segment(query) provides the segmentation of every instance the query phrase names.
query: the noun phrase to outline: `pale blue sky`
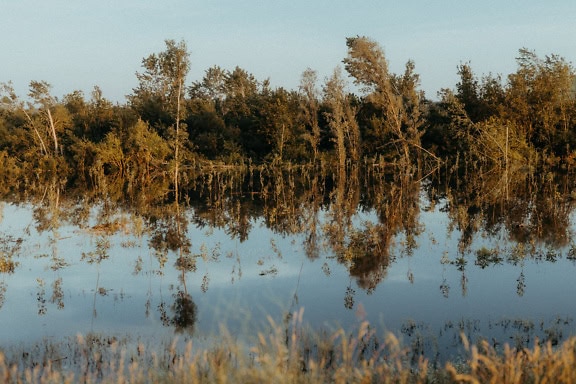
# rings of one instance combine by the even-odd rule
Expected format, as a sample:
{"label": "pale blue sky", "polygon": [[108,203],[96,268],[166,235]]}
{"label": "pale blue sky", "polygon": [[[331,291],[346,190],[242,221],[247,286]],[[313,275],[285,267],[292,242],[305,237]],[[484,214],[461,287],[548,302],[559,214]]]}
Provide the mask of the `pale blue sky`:
{"label": "pale blue sky", "polygon": [[0,82],[12,81],[21,96],[26,95],[29,80],[45,80],[52,84],[54,94],[60,97],[77,89],[84,91],[87,97],[95,84],[101,87],[106,98],[123,103],[136,83],[135,72],[140,70],[141,58],[164,49],[164,39],[185,40],[191,54],[192,67],[188,83],[201,79],[205,70],[214,64],[230,70],[238,65],[262,80],[270,78],[272,85],[296,90],[302,72],[308,67],[317,70],[322,81],[327,77],[346,55],[345,37],[365,35],[377,41],[384,49],[393,72],[402,72],[407,59],[413,59],[421,79],[421,87],[429,98],[436,98],[436,92],[444,87],[453,88],[457,81],[456,68],[459,63],[469,61],[477,75],[492,73],[505,75],[516,70],[515,58],[520,47],[535,49],[538,55],[556,53],[572,62],[576,62],[576,0],[491,0],[479,1],[457,0],[347,0],[266,0],[162,0],[0,0]]}

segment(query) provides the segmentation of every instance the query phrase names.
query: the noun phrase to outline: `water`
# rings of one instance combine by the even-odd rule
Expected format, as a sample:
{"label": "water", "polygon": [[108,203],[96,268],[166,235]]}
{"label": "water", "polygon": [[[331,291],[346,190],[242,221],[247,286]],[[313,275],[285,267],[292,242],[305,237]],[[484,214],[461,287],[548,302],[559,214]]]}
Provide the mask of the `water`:
{"label": "water", "polygon": [[[340,328],[351,332],[366,319],[380,336],[393,331],[416,356],[422,354],[438,362],[462,353],[460,339],[462,332],[473,341],[486,339],[499,349],[505,342],[516,346],[530,346],[537,338],[557,343],[576,333],[576,264],[573,251],[574,214],[563,202],[551,211],[563,210],[566,223],[561,229],[551,224],[538,234],[517,240],[523,226],[505,224],[512,207],[494,219],[494,209],[483,209],[481,214],[454,206],[455,197],[427,193],[431,185],[424,183],[416,193],[401,195],[402,201],[389,199],[385,206],[367,202],[365,195],[358,193],[359,205],[349,205],[350,192],[339,195],[337,188],[329,192],[333,202],[279,205],[277,197],[245,209],[236,201],[214,214],[199,201],[163,214],[141,214],[131,209],[99,203],[64,203],[64,198],[39,202],[2,202],[0,208],[0,256],[14,267],[0,273],[0,339],[3,347],[65,338],[88,333],[125,337],[157,343],[178,337],[208,345],[217,339],[223,325],[236,338],[250,342],[258,332],[269,332],[270,320],[282,327],[291,313],[304,308],[304,325],[312,330],[330,332]],[[532,209],[530,217],[541,216],[540,223],[547,223],[548,215]],[[394,197],[394,188],[385,192]]]}

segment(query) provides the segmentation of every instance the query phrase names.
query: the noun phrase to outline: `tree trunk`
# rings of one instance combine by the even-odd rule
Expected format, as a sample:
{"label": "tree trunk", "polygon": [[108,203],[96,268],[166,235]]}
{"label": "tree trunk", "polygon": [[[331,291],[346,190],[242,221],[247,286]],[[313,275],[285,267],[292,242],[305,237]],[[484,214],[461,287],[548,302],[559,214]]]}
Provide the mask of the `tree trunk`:
{"label": "tree trunk", "polygon": [[182,80],[180,79],[178,86],[177,102],[176,121],[175,152],[174,156],[175,160],[174,179],[175,199],[177,203],[179,199],[179,161],[180,129],[180,102],[181,96]]}
{"label": "tree trunk", "polygon": [[59,146],[54,122],[52,116],[50,109],[47,106],[46,109],[48,117],[50,129],[54,144],[54,151],[55,155],[58,155]]}

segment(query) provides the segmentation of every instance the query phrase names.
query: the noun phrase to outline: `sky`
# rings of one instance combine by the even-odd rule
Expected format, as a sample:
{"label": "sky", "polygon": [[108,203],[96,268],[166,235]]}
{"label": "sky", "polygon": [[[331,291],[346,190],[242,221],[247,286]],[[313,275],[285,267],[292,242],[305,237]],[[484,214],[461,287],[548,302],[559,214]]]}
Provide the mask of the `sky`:
{"label": "sky", "polygon": [[163,0],[0,0],[0,83],[11,81],[18,94],[25,98],[30,80],[45,80],[51,84],[53,94],[60,98],[76,90],[82,90],[88,99],[94,86],[99,86],[106,98],[122,104],[137,85],[135,73],[142,70],[141,63],[144,56],[164,50],[166,38],[187,43],[192,66],[187,82],[200,81],[208,67],[216,65],[231,70],[238,65],[261,81],[269,79],[272,86],[296,90],[306,67],[317,70],[320,85],[330,76],[346,55],[346,37],[366,36],[378,42],[383,49],[392,72],[402,73],[407,60],[413,60],[421,80],[420,87],[429,99],[436,99],[441,88],[454,88],[458,81],[457,65],[468,62],[479,77],[490,74],[506,76],[515,71],[518,50],[523,47],[533,50],[540,56],[557,54],[573,64],[576,60],[576,0],[487,0],[481,1],[455,0]]}

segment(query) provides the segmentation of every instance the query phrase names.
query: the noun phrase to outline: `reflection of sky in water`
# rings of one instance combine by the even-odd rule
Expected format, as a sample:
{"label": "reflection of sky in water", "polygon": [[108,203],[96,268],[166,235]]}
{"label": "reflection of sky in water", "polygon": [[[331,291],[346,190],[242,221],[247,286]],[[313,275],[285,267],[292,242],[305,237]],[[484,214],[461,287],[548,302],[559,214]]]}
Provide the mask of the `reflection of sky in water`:
{"label": "reflection of sky in water", "polygon": [[[402,236],[397,237],[390,253],[396,258],[388,268],[384,278],[370,294],[358,287],[344,266],[331,257],[330,248],[322,248],[319,259],[308,261],[303,248],[304,235],[282,236],[274,234],[260,222],[254,223],[248,240],[244,242],[229,238],[223,230],[192,227],[189,231],[193,253],[198,254],[205,250],[209,260],[213,249],[218,248],[218,261],[197,259],[197,270],[186,274],[186,286],[198,308],[195,337],[202,338],[219,332],[219,324],[224,324],[237,337],[266,329],[268,313],[280,325],[284,314],[304,306],[304,320],[316,329],[342,327],[350,329],[359,322],[359,308],[364,310],[369,321],[381,331],[390,330],[397,333],[409,323],[419,325],[419,332],[439,339],[437,346],[440,350],[449,348],[451,340],[440,340],[447,328],[457,335],[454,326],[461,321],[480,325],[479,334],[510,339],[501,325],[505,319],[528,319],[534,323],[535,332],[540,332],[556,318],[570,319],[575,317],[576,265],[564,256],[555,262],[525,260],[515,265],[503,261],[502,265],[490,265],[483,269],[475,265],[475,251],[483,246],[491,249],[498,246],[505,254],[513,246],[505,243],[503,235],[496,239],[477,235],[469,250],[465,252],[465,289],[462,288],[462,273],[451,263],[441,263],[442,255],[452,261],[457,259],[459,232],[447,233],[448,217],[437,209],[420,213],[424,231],[416,239],[418,245],[411,256],[403,254]],[[109,258],[93,264],[81,260],[82,254],[96,250],[98,237],[66,225],[58,229],[59,240],[54,248],[50,245],[51,231],[37,235],[29,206],[4,204],[2,210],[0,237],[6,239],[22,237],[24,241],[15,260],[19,263],[14,274],[0,274],[0,281],[6,288],[4,302],[0,310],[0,337],[5,343],[57,338],[78,333],[97,332],[169,339],[174,336],[173,329],[162,325],[159,308],[162,302],[169,313],[177,291],[182,288],[179,271],[174,268],[176,255],[171,253],[161,275],[154,251],[148,248],[146,239],[118,233],[110,238]],[[62,277],[63,309],[58,309],[56,300],[52,298],[54,282]],[[53,252],[70,264],[58,270],[50,269]],[[354,307],[348,310],[343,303],[348,287],[353,290]],[[355,220],[356,224],[377,219],[370,213],[361,213]],[[523,274],[526,286],[522,296],[517,293],[518,279]],[[565,332],[576,334],[575,323],[571,321],[564,325]],[[135,274],[135,264],[140,257],[142,270]],[[43,299],[46,314],[38,316]],[[442,293],[441,286],[449,287],[445,298]],[[406,331],[403,336],[408,340],[414,335]],[[30,227],[30,236],[24,231]]]}

